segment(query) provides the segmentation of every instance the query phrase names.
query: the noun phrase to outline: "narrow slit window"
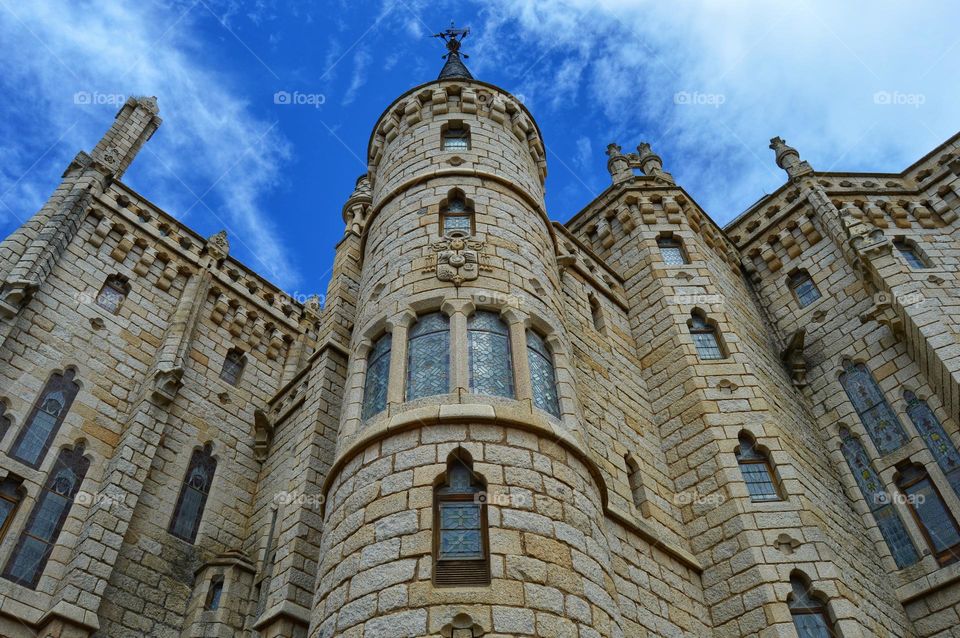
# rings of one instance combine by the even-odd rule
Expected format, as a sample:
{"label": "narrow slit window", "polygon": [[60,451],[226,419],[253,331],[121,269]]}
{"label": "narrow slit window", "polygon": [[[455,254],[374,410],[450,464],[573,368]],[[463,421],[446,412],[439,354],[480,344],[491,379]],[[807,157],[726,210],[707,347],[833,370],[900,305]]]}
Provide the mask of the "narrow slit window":
{"label": "narrow slit window", "polygon": [[216,468],[217,462],[213,457],[211,445],[207,444],[203,449],[195,450],[191,456],[187,472],[184,478],[169,529],[170,533],[180,539],[190,543],[194,542],[196,538]]}
{"label": "narrow slit window", "polygon": [[810,586],[796,575],[791,577],[792,592],[788,604],[796,631],[799,638],[835,638],[837,635],[824,605],[810,590]]}
{"label": "narrow slit window", "polygon": [[228,351],[225,357],[222,369],[221,368],[220,378],[230,384],[236,386],[239,382],[244,370],[246,363],[246,356],[242,350],[234,348]]}
{"label": "narrow slit window", "polygon": [[906,497],[906,502],[921,530],[934,556],[942,566],[960,560],[960,527],[925,469],[920,465],[911,465],[901,470],[897,480],[897,485]]}
{"label": "narrow slit window", "polygon": [[362,419],[365,420],[381,412],[386,408],[391,354],[392,338],[391,333],[384,333],[374,344],[368,355],[362,407]]}
{"label": "narrow slit window", "polygon": [[496,312],[477,311],[470,318],[468,324],[468,341],[470,380],[470,388],[473,393],[511,398],[515,397],[509,329]]}
{"label": "narrow slit window", "polygon": [[37,585],[55,545],[88,468],[89,460],[84,457],[84,447],[78,444],[73,449],[65,448],[59,454],[45,484],[40,493],[22,533],[4,570],[4,578],[32,589]]}
{"label": "narrow slit window", "polygon": [[118,275],[111,275],[104,283],[97,297],[96,301],[97,305],[111,313],[116,314],[119,310],[123,302],[129,293],[129,285],[125,277]]}
{"label": "narrow slit window", "polygon": [[420,398],[449,393],[450,344],[449,319],[442,313],[438,312],[421,316],[409,332],[408,346],[407,395],[408,401]]}
{"label": "narrow slit window", "polygon": [[708,323],[704,317],[694,312],[689,323],[689,330],[695,345],[698,356],[701,360],[718,360],[726,358],[718,337],[716,328]]}
{"label": "narrow slit window", "polygon": [[844,371],[840,376],[840,382],[859,416],[868,434],[880,453],[885,454],[900,448],[907,440],[906,433],[899,419],[887,402],[882,390],[864,364],[852,362],[848,360],[843,363]]}
{"label": "narrow slit window", "polygon": [[42,463],[78,392],[80,386],[74,381],[75,371],[68,368],[65,372],[52,375],[41,393],[19,432],[10,451],[10,456],[36,469]]}
{"label": "narrow slit window", "polygon": [[799,271],[791,275],[789,280],[791,289],[798,303],[801,308],[808,306],[821,297],[821,293],[808,273],[809,272],[805,271]]}
{"label": "narrow slit window", "polygon": [[736,451],[736,456],[739,466],[752,501],[759,502],[778,501],[782,499],[774,479],[772,468],[767,455],[757,449],[755,441],[746,433],[741,433],[739,440],[739,445]]}
{"label": "narrow slit window", "polygon": [[953,490],[960,496],[960,455],[953,441],[945,431],[940,421],[925,401],[920,400],[913,392],[907,391],[903,394],[907,404],[906,410],[909,417],[914,424]]}
{"label": "narrow slit window", "polygon": [[538,334],[531,330],[527,330],[527,352],[530,371],[534,406],[551,414],[556,417],[560,416],[559,400],[555,373],[553,356],[545,340]]}
{"label": "narrow slit window", "polygon": [[605,324],[602,306],[597,298],[593,293],[589,293],[588,297],[591,313],[592,322],[595,330],[601,333],[605,333]]}
{"label": "narrow slit window", "polygon": [[448,460],[446,481],[434,489],[434,581],[436,585],[450,586],[488,585],[490,581],[486,503],[482,497],[486,484],[473,472],[470,457],[455,451]]}
{"label": "narrow slit window", "polygon": [[671,237],[660,237],[657,241],[662,260],[666,266],[674,266],[685,265],[690,263],[682,244],[681,240]]}
{"label": "narrow slit window", "polygon": [[221,574],[214,577],[210,583],[205,608],[209,611],[214,611],[219,609],[222,594],[224,585],[224,578]]}
{"label": "narrow slit window", "polygon": [[465,237],[473,234],[473,212],[468,206],[463,197],[458,194],[452,194],[441,212],[442,235],[456,237]]}
{"label": "narrow slit window", "polygon": [[896,564],[901,569],[919,561],[919,556],[904,524],[871,463],[862,444],[844,427],[840,432],[841,440],[841,451],[867,505],[870,510]]}
{"label": "narrow slit window", "polygon": [[923,259],[914,245],[904,240],[895,240],[893,243],[903,258],[911,269],[926,269],[928,266],[924,259]]}
{"label": "narrow slit window", "polygon": [[642,479],[641,470],[635,459],[628,453],[624,458],[628,474],[628,482],[631,492],[633,503],[643,516],[649,516],[649,506],[647,501],[646,494]]}

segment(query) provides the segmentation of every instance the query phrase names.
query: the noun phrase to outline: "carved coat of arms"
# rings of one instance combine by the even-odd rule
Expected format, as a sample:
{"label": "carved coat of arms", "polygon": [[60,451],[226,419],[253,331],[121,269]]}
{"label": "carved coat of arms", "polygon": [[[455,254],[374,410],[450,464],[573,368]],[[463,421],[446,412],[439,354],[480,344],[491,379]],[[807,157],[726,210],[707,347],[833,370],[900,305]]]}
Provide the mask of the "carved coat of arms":
{"label": "carved coat of arms", "polygon": [[439,280],[453,282],[455,286],[460,286],[463,282],[478,279],[480,269],[486,269],[482,262],[482,254],[484,246],[484,242],[472,240],[464,237],[446,237],[430,245],[435,252],[435,266],[424,271],[428,272],[435,269],[436,275]]}

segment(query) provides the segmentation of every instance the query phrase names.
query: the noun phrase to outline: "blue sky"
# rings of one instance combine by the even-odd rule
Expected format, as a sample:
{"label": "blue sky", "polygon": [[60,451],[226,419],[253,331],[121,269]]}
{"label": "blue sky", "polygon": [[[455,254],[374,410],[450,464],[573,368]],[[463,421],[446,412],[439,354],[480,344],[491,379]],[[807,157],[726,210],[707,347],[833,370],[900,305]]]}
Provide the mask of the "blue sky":
{"label": "blue sky", "polygon": [[[615,140],[627,151],[648,140],[681,185],[722,225],[784,181],[767,146],[770,136],[781,135],[819,170],[901,170],[960,129],[960,87],[955,69],[960,52],[960,5],[952,2],[656,2],[593,0],[466,1],[380,0],[324,3],[220,0],[112,1],[0,0],[0,234],[6,235],[41,207],[76,151],[92,149],[126,95],[157,95],[164,123],[125,176],[125,182],[205,236],[227,227],[233,255],[294,295],[324,293],[335,245],[343,231],[340,210],[363,166],[369,131],[382,110],[406,89],[436,77],[441,65],[442,46],[428,36],[455,20],[474,29],[464,46],[473,75],[519,95],[537,118],[548,149],[547,205],[552,218],[565,221],[609,185],[604,148]],[[275,104],[277,91],[298,92],[307,104]]]}

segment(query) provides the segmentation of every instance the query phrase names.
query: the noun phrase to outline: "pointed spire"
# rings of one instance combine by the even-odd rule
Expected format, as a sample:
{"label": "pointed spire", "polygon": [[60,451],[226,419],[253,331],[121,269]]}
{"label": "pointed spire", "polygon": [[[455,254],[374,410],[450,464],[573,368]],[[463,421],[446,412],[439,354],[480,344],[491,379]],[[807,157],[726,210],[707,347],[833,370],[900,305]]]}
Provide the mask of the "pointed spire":
{"label": "pointed spire", "polygon": [[462,59],[470,56],[460,53],[461,42],[470,32],[470,28],[457,29],[452,21],[450,27],[444,31],[433,35],[444,40],[448,52],[443,57],[447,60],[437,79],[439,80],[456,78],[467,79],[474,79]]}

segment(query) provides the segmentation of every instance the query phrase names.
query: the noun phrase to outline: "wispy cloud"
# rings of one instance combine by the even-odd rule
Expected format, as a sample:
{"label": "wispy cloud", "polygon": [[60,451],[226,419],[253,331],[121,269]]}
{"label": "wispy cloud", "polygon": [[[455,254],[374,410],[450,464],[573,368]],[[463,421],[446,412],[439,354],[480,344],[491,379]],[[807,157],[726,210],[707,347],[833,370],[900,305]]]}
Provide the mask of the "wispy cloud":
{"label": "wispy cloud", "polygon": [[[191,223],[204,229],[227,227],[236,253],[281,286],[295,286],[299,277],[262,202],[281,180],[281,168],[290,155],[289,146],[272,122],[254,115],[240,90],[204,62],[204,53],[194,32],[203,19],[215,28],[224,16],[215,16],[203,0],[187,0],[171,8],[145,3],[100,2],[94,5],[76,2],[17,3],[0,0],[0,27],[5,45],[0,61],[0,85],[8,97],[0,105],[0,137],[6,140],[0,148],[8,159],[0,177],[0,194],[6,193],[0,210],[24,218],[33,213],[54,186],[55,178],[78,149],[91,149],[110,123],[125,95],[157,95],[164,125],[142,152],[128,175],[129,182],[174,215],[189,213]],[[63,139],[44,160],[29,168],[44,148],[63,134]],[[76,103],[76,93],[90,95],[89,104]],[[267,64],[251,58],[251,66]],[[224,40],[236,37],[224,31]]]}

